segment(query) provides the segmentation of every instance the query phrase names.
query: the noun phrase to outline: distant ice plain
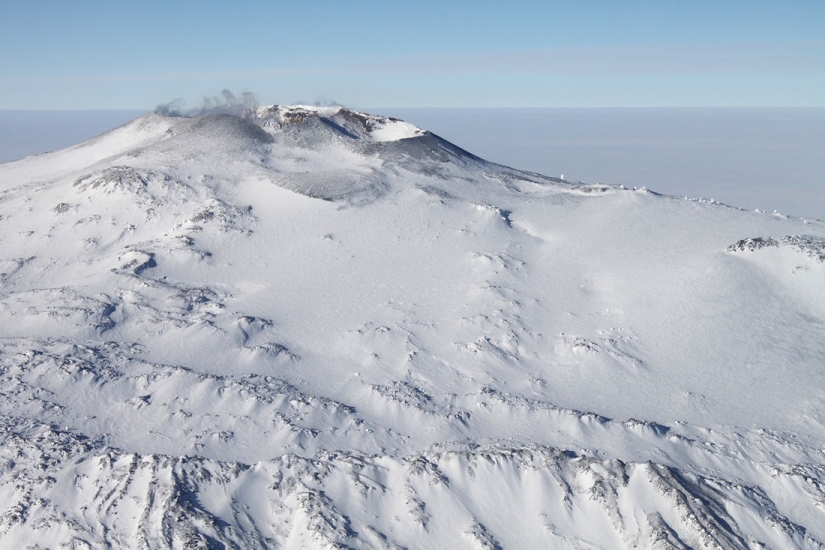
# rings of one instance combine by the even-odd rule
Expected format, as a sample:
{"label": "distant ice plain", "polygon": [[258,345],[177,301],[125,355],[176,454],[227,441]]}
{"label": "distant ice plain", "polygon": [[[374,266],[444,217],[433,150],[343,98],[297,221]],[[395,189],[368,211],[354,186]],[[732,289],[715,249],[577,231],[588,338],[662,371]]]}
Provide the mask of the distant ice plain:
{"label": "distant ice plain", "polygon": [[[576,181],[597,182],[649,188],[660,193],[710,199],[746,209],[758,209],[795,216],[825,219],[825,108],[699,108],[529,109],[363,108],[367,111],[398,117],[433,132],[483,158],[517,168]],[[138,116],[141,111],[0,111],[0,163],[73,145]]]}

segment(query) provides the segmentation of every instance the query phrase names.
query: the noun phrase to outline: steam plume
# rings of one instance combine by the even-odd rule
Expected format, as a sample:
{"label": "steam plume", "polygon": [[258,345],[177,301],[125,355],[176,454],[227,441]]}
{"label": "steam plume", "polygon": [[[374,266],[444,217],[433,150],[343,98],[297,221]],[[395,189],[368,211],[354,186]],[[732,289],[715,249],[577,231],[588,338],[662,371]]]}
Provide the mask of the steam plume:
{"label": "steam plume", "polygon": [[258,105],[255,95],[250,92],[244,92],[238,97],[229,90],[224,88],[219,95],[204,98],[200,108],[185,109],[185,100],[178,98],[168,103],[158,105],[155,109],[156,113],[168,116],[182,116],[186,117],[201,116],[209,114],[225,114],[242,115],[250,110],[254,110]]}

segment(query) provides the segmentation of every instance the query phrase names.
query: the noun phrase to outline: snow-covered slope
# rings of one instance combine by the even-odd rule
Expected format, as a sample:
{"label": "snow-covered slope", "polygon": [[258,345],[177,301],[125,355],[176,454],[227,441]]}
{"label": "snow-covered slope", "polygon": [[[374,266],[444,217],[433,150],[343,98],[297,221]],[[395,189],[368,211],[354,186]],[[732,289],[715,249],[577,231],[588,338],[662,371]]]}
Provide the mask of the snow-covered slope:
{"label": "snow-covered slope", "polygon": [[151,113],[74,148],[0,165],[0,541],[2,547],[296,548],[822,548],[825,540],[825,224],[624,188],[576,184],[491,164],[409,123],[339,108],[272,106],[237,116],[169,117]]}

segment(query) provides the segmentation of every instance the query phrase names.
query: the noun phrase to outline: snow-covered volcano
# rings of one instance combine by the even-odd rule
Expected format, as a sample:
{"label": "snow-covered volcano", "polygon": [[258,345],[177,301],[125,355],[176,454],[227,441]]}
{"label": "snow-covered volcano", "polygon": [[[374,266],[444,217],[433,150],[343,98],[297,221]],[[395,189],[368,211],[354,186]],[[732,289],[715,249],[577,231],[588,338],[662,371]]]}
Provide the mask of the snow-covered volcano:
{"label": "snow-covered volcano", "polygon": [[822,548],[825,533],[825,222],[742,211],[725,205],[603,185],[575,184],[489,163],[410,123],[336,107],[272,106],[237,116],[173,117],[150,113],[76,147],[0,165],[0,541],[2,547],[233,548]]}

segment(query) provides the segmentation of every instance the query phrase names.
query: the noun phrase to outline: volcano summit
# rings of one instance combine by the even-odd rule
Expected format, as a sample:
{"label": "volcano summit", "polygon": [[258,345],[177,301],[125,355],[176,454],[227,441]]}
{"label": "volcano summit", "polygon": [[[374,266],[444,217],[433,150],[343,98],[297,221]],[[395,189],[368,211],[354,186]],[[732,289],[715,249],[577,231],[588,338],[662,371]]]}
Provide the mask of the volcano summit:
{"label": "volcano summit", "polygon": [[337,107],[271,106],[234,114],[181,117],[150,113],[75,147],[0,165],[0,546],[14,548],[823,548],[825,536],[825,223],[613,186],[569,182],[493,164],[407,122]]}

